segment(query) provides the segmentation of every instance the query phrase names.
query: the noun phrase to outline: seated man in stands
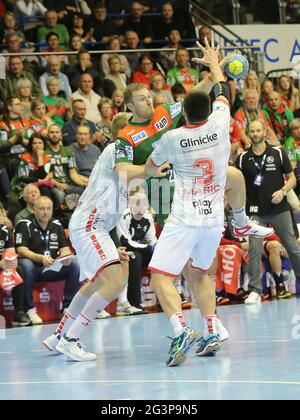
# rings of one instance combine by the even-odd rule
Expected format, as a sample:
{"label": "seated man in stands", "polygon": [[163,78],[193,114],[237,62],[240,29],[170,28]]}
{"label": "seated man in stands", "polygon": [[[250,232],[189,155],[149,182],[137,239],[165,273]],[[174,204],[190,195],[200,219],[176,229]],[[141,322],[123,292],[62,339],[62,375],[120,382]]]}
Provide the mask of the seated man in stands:
{"label": "seated man in stands", "polygon": [[101,153],[99,149],[95,144],[91,144],[91,134],[89,126],[83,125],[77,127],[76,143],[71,146],[74,152],[76,166],[79,176],[83,177],[83,181],[86,183],[90,175],[95,164]]}
{"label": "seated man in stands", "polygon": [[[10,228],[6,222],[7,219],[4,213],[0,210],[0,272],[3,270],[13,269],[17,269],[17,260],[11,261],[7,261],[4,257],[3,259],[4,252],[13,253],[15,252],[12,232]],[[14,310],[12,325],[15,326],[26,326],[30,324],[30,320],[27,316],[24,311],[23,304],[24,304],[23,299],[24,291],[23,286],[23,282],[13,288],[12,293],[14,307],[15,311]]]}
{"label": "seated man in stands", "polygon": [[41,196],[39,188],[35,185],[35,184],[31,183],[27,185],[26,185],[23,191],[23,199],[26,203],[26,207],[17,214],[15,218],[15,226],[21,219],[25,219],[33,213],[33,209],[35,201]]}
{"label": "seated man in stands", "polygon": [[[59,221],[52,219],[53,211],[53,204],[50,198],[42,196],[34,203],[34,212],[26,219],[21,220],[17,225],[15,229],[15,236],[16,248],[19,258],[19,271],[24,281],[25,303],[25,310],[33,326],[43,322],[37,313],[33,300],[33,295],[34,283],[37,281],[52,281],[65,280],[63,309],[67,308],[78,290],[79,286],[79,265],[75,262],[68,244],[63,227]],[[51,267],[57,257],[62,257],[70,255],[70,257],[62,261],[62,268],[58,271],[52,271]]]}

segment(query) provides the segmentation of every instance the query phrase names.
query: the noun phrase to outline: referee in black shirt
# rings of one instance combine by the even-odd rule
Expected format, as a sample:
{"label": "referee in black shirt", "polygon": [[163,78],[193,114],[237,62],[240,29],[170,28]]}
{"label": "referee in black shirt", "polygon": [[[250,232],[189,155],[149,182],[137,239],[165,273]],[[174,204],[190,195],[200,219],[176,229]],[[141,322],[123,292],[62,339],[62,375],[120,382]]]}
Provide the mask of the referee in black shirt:
{"label": "referee in black shirt", "polygon": [[[252,217],[262,224],[271,224],[281,240],[289,255],[297,280],[300,281],[300,246],[297,244],[292,221],[288,202],[286,197],[287,193],[295,187],[296,183],[296,179],[287,155],[283,149],[268,145],[266,141],[266,129],[263,121],[258,120],[251,123],[249,127],[249,136],[252,142],[251,148],[239,156],[236,162],[236,166],[241,170],[245,178],[247,198],[246,209],[248,215]],[[262,288],[260,266],[261,258],[263,247],[263,239],[250,237],[249,262],[249,291],[251,292],[245,303],[254,304],[261,301]],[[286,292],[282,276],[275,275],[278,296],[284,299]]]}

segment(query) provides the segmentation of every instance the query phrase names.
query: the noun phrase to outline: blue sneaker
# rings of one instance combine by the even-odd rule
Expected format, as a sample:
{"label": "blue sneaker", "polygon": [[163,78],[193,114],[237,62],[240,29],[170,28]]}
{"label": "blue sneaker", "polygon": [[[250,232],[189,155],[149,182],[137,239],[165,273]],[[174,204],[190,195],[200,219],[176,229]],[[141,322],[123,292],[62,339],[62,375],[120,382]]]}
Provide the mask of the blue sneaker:
{"label": "blue sneaker", "polygon": [[198,346],[198,347],[196,351],[196,356],[200,357],[211,356],[215,356],[217,352],[221,350],[221,343],[219,335],[215,334],[211,334],[205,339],[202,337],[197,340]]}
{"label": "blue sneaker", "polygon": [[173,339],[171,345],[169,352],[169,358],[165,364],[170,367],[179,365],[185,362],[187,353],[191,347],[195,344],[196,340],[199,336],[198,331],[187,328],[181,335]]}

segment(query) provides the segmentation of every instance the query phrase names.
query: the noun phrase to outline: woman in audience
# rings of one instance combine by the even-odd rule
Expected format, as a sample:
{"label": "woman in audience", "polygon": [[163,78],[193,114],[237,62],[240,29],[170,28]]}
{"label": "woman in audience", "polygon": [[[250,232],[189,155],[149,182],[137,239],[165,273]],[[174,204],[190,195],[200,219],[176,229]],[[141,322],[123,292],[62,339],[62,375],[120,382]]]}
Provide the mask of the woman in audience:
{"label": "woman in audience", "polygon": [[260,98],[261,94],[261,91],[259,79],[255,71],[250,70],[246,76],[245,77],[245,84],[244,89],[252,89],[257,90]]}
{"label": "woman in audience", "polygon": [[11,32],[16,32],[17,34],[20,38],[21,42],[25,42],[25,34],[18,29],[18,24],[16,19],[14,13],[8,11],[6,12],[5,12],[1,20],[0,41],[0,43],[4,43],[6,35]]}
{"label": "woman in audience", "polygon": [[68,56],[69,62],[69,66],[72,67],[76,66],[78,63],[78,54],[79,52],[84,50],[85,49],[80,35],[75,34],[71,36],[69,44],[69,51],[74,51],[75,54],[74,55],[70,55]]}
{"label": "woman in audience", "polygon": [[[124,54],[120,54],[118,53],[121,63],[121,67],[120,72],[125,74],[127,78],[131,78],[131,69],[127,59],[125,55]],[[120,39],[118,35],[114,35],[109,38],[107,48],[109,50],[121,51],[121,44]],[[101,68],[105,76],[107,76],[110,71],[108,60],[111,55],[109,54],[103,54],[101,57]]]}
{"label": "woman in audience", "polygon": [[132,75],[132,82],[135,83],[141,83],[145,84],[149,89],[150,87],[150,82],[152,75],[161,73],[157,70],[153,69],[153,61],[150,55],[146,53],[145,53],[140,56],[139,60],[138,69]]}
{"label": "woman in audience", "polygon": [[110,99],[106,98],[102,98],[99,103],[98,106],[99,111],[101,115],[101,120],[102,121],[97,124],[96,123],[97,130],[101,132],[103,134],[103,138],[102,140],[97,142],[96,145],[103,151],[105,147],[109,144],[114,141],[111,130],[112,122],[112,103]]}
{"label": "woman in audience", "polygon": [[30,119],[31,111],[31,103],[33,98],[32,95],[32,84],[30,80],[26,79],[20,78],[18,82],[17,83],[17,93],[21,103],[21,117],[23,118]]}
{"label": "woman in audience", "polygon": [[265,106],[264,105],[268,106],[270,104],[268,103],[270,92],[271,94],[274,90],[274,86],[272,81],[268,79],[265,79],[261,85],[261,98],[260,103],[261,101],[261,106]]}
{"label": "woman in audience", "polygon": [[51,120],[51,116],[55,114],[56,110],[57,109],[53,109],[51,113],[47,113],[47,109],[46,106],[41,99],[37,99],[32,101],[31,106],[31,127],[34,131],[39,133],[45,138],[47,138],[47,135],[49,127],[54,123],[52,119]]}
{"label": "woman in audience", "polygon": [[294,87],[293,79],[287,75],[283,75],[279,77],[278,81],[278,85],[277,89],[280,94],[283,103],[293,112],[300,108],[300,104],[299,91],[298,89]]}
{"label": "woman in audience", "polygon": [[152,75],[150,82],[150,93],[153,99],[157,94],[162,95],[165,101],[165,103],[168,103],[173,102],[173,98],[171,93],[166,86],[166,84],[163,75],[159,73],[157,74]]}
{"label": "woman in audience", "polygon": [[103,88],[105,96],[111,98],[113,93],[116,89],[124,91],[127,85],[126,74],[121,72],[121,62],[120,58],[116,53],[108,58],[109,70],[110,68],[109,74],[104,78]]}
{"label": "woman in audience", "polygon": [[88,30],[85,22],[84,17],[81,13],[74,13],[72,17],[71,26],[70,30],[71,34],[80,36],[82,42],[96,42],[95,38],[93,38],[94,29],[92,28]]}

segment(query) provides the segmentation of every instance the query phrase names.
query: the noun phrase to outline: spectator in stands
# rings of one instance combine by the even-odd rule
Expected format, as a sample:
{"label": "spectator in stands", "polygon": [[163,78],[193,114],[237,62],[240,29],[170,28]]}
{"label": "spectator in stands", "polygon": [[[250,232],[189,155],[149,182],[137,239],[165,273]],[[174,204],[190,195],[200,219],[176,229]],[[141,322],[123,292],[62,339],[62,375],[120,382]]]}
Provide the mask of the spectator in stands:
{"label": "spectator in stands", "polygon": [[98,104],[101,98],[93,89],[93,85],[94,85],[92,77],[87,73],[83,73],[80,78],[80,84],[78,90],[73,93],[72,96],[73,100],[80,99],[84,101],[86,105],[87,112],[86,113],[86,118],[91,121],[95,123],[99,122],[101,118],[98,108]]}
{"label": "spectator in stands", "polygon": [[157,107],[165,104],[168,103],[165,99],[165,97],[161,94],[155,94],[152,100],[153,100],[153,104],[154,108],[158,108]]}
{"label": "spectator in stands", "polygon": [[46,81],[46,86],[48,90],[49,94],[48,96],[42,96],[42,100],[47,107],[49,112],[53,111],[52,119],[54,123],[59,125],[62,129],[67,116],[68,105],[67,100],[59,96],[58,96],[61,89],[60,85],[60,81],[54,76],[50,76]]}
{"label": "spectator in stands", "polygon": [[49,92],[47,86],[47,80],[51,77],[58,79],[60,84],[60,89],[59,96],[64,97],[62,98],[68,99],[71,97],[72,93],[68,77],[63,73],[61,71],[61,62],[58,56],[50,56],[48,60],[47,71],[40,76],[39,82],[43,96],[48,96]]}
{"label": "spectator in stands", "polygon": [[54,10],[48,10],[44,16],[44,24],[38,28],[37,35],[37,41],[40,43],[46,40],[46,37],[49,32],[53,32],[57,34],[59,38],[60,44],[62,47],[66,47],[69,43],[69,34],[67,29],[65,25],[58,23],[58,13]]}
{"label": "spectator in stands", "polygon": [[150,55],[146,53],[144,53],[140,56],[139,60],[139,64],[137,69],[132,75],[132,82],[135,83],[141,83],[145,84],[149,89],[150,87],[150,83],[151,77],[155,74],[159,74],[161,73],[153,68],[154,64],[152,59]]}
{"label": "spectator in stands", "polygon": [[82,42],[94,42],[96,41],[93,35],[94,33],[94,28],[91,28],[87,29],[87,25],[82,14],[77,12],[73,14],[71,24],[71,31],[70,29],[71,36],[76,35],[80,36]]}
{"label": "spectator in stands", "polygon": [[168,103],[173,102],[173,98],[171,92],[166,86],[165,80],[162,74],[158,73],[159,74],[153,74],[150,80],[150,93],[153,99],[155,95],[160,95],[163,97],[164,103]]}
{"label": "spectator in stands", "polygon": [[[212,34],[212,32],[209,26],[205,25],[202,25],[199,30],[199,34],[198,41],[204,48],[205,46],[205,39],[206,37],[208,41],[211,46]],[[201,71],[209,71],[209,68],[205,66],[202,66]],[[201,58],[203,54],[200,50],[197,54],[197,56]],[[218,45],[218,44],[215,40],[215,47],[219,46]],[[222,54],[220,52],[220,59],[222,58]]]}
{"label": "spectator in stands", "polygon": [[68,57],[69,61],[69,65],[71,68],[76,66],[78,63],[78,53],[83,50],[85,50],[82,41],[81,37],[77,35],[72,35],[70,38],[69,47],[69,51],[74,51],[74,55],[69,55]]}
{"label": "spectator in stands", "polygon": [[91,143],[91,133],[89,127],[85,125],[81,125],[77,127],[76,143],[73,144],[72,147],[74,153],[76,165],[77,170],[80,176],[82,176],[85,181],[87,181],[93,169],[96,162],[100,155],[100,151],[98,147]]}
{"label": "spectator in stands", "polygon": [[17,56],[11,56],[9,59],[9,69],[6,74],[6,80],[0,80],[0,95],[2,100],[13,96],[17,96],[17,82],[21,79],[26,79],[31,81],[32,85],[32,90],[33,96],[37,97],[40,96],[40,89],[38,84],[33,75],[29,71],[24,70],[24,66],[21,57]]}
{"label": "spectator in stands", "polygon": [[[165,2],[162,6],[161,11],[161,15],[155,22],[153,26],[154,30],[154,39],[157,40],[167,40],[171,30],[175,29],[179,31],[178,23],[175,18],[174,14],[174,10],[173,6],[171,2]],[[160,44],[165,46],[165,43]]]}
{"label": "spectator in stands", "polygon": [[187,93],[198,83],[199,79],[199,72],[188,65],[189,61],[189,56],[188,52],[185,48],[179,47],[176,53],[176,58],[177,66],[170,70],[167,75],[167,85],[171,87],[175,83],[181,83],[184,87]]}
{"label": "spectator in stands", "polygon": [[124,91],[127,85],[127,81],[125,73],[121,73],[121,60],[119,55],[115,54],[110,56],[108,60],[110,72],[104,79],[103,88],[105,96],[111,98],[113,93],[116,89]]}
{"label": "spectator in stands", "polygon": [[147,19],[143,16],[144,12],[142,4],[138,1],[132,1],[130,11],[131,14],[124,24],[122,29],[124,34],[125,33],[130,30],[136,32],[141,40],[142,40],[145,46],[151,44],[153,37],[153,28],[151,23],[147,21]]}
{"label": "spectator in stands", "polygon": [[[34,55],[28,56],[21,56],[22,53],[33,53],[35,48],[25,48],[21,46],[21,38],[17,32],[9,32],[5,37],[5,42],[7,48],[2,51],[4,53],[19,54],[23,62],[24,70],[33,73],[36,75],[39,70],[39,61],[38,57]],[[9,56],[5,57],[7,70],[9,66]]]}
{"label": "spectator in stands", "polygon": [[[3,258],[3,253],[15,253],[14,243],[13,236],[11,229],[6,226],[3,220],[3,216],[0,216],[0,271],[5,270],[13,269],[17,269],[17,260],[13,261],[8,261]],[[12,294],[14,307],[14,311],[12,323],[13,326],[26,326],[30,324],[30,320],[27,316],[24,311],[24,287],[23,283],[22,283],[12,289]]]}
{"label": "spectator in stands", "polygon": [[[233,131],[231,135],[232,142],[237,142],[241,143],[244,148],[247,149],[251,146],[251,141],[248,135],[248,131],[250,123],[255,120],[259,117],[261,117],[266,121],[265,115],[259,107],[259,98],[257,90],[247,88],[244,92],[244,98],[242,106],[234,115]],[[269,132],[273,131],[269,122],[268,124],[269,128],[268,136],[269,138]],[[275,142],[277,139],[273,132],[272,138]]]}
{"label": "spectator in stands", "polygon": [[33,300],[33,292],[35,281],[52,281],[65,280],[63,309],[67,309],[79,287],[79,267],[76,261],[71,257],[63,261],[60,271],[52,271],[51,266],[57,258],[72,254],[67,242],[64,230],[60,222],[52,219],[53,211],[53,202],[47,197],[41,197],[34,203],[34,214],[29,216],[27,220],[21,221],[17,224],[15,231],[16,245],[16,249],[20,258],[19,263],[19,270],[24,281],[25,295],[25,308],[33,326],[43,322],[37,313]]}
{"label": "spectator in stands", "polygon": [[32,84],[30,80],[24,79],[20,79],[17,83],[17,93],[19,100],[20,98],[21,106],[21,117],[26,119],[29,120],[31,116],[31,102],[33,98],[32,95]]}
{"label": "spectator in stands", "polygon": [[[154,247],[157,241],[153,217],[148,209],[149,205],[147,197],[144,191],[139,188],[136,192],[130,194],[129,202],[129,206],[125,211],[117,227],[117,232],[121,245],[125,247],[127,251],[133,252],[135,258],[130,258],[129,265],[129,272],[127,298],[130,305],[141,310],[141,273],[143,268],[147,267],[151,259]],[[123,308],[119,306],[116,312],[126,312],[126,307]]]}
{"label": "spectator in stands", "polygon": [[54,109],[49,113],[47,113],[47,109],[45,103],[40,99],[36,99],[31,102],[31,117],[30,121],[31,129],[36,132],[40,133],[46,139],[48,135],[48,130],[54,122],[51,118],[56,112],[56,108],[52,108]]}
{"label": "spectator in stands", "polygon": [[25,20],[23,24],[24,30],[27,36],[27,39],[34,40],[34,33],[40,22],[38,19],[34,19],[35,16],[43,16],[47,10],[47,9],[40,0],[17,0],[15,6],[15,14],[17,18],[32,18],[29,20]]}
{"label": "spectator in stands", "polygon": [[3,16],[1,20],[0,41],[1,43],[5,43],[5,38],[8,33],[12,32],[16,32],[19,36],[21,42],[25,42],[25,37],[24,33],[19,30],[17,21],[13,12],[7,11]]}
{"label": "spectator in stands", "polygon": [[90,129],[92,136],[94,141],[97,136],[96,127],[93,122],[86,119],[86,105],[84,101],[80,99],[73,101],[72,106],[72,118],[64,125],[63,130],[63,143],[65,146],[69,146],[76,142],[76,135],[78,126],[83,125],[87,125]]}
{"label": "spectator in stands", "polygon": [[268,106],[269,96],[274,90],[274,86],[272,81],[268,79],[266,79],[262,82],[261,87],[261,102],[262,108],[264,105]]}
{"label": "spectator in stands", "polygon": [[93,11],[93,16],[90,22],[90,27],[93,28],[93,36],[97,42],[102,42],[107,43],[110,36],[114,35],[118,35],[120,31],[107,15],[107,10],[106,6],[102,4],[98,4]]}
{"label": "spectator in stands", "polygon": [[[55,191],[55,199],[58,204],[59,205],[63,204],[67,195],[72,195],[74,199],[78,200],[84,189],[87,184],[78,174],[76,168],[76,164],[73,150],[69,147],[62,146],[62,133],[60,127],[57,125],[52,125],[48,131],[48,136],[49,142],[46,151],[51,160],[51,172],[53,176],[52,181],[56,188]],[[76,197],[74,197],[75,193]]]}
{"label": "spectator in stands", "polygon": [[74,66],[68,69],[67,74],[70,81],[71,87],[73,92],[79,88],[80,83],[80,79],[82,75],[87,73],[92,77],[94,85],[94,89],[97,94],[103,95],[103,79],[99,72],[95,67],[92,61],[91,54],[87,51],[83,50],[78,53],[78,63]]}
{"label": "spectator in stands", "polygon": [[112,118],[117,114],[120,112],[124,112],[126,107],[125,104],[124,99],[124,95],[123,91],[116,89],[113,94],[112,97]]}
{"label": "spectator in stands", "polygon": [[101,115],[101,121],[96,125],[97,129],[102,136],[102,138],[99,138],[94,142],[98,147],[102,152],[106,146],[115,140],[113,137],[111,129],[112,125],[112,118],[113,114],[112,109],[112,103],[110,99],[106,98],[102,98],[98,105],[99,111]]}
{"label": "spectator in stands", "polygon": [[289,135],[289,126],[290,122],[295,118],[291,110],[284,105],[281,101],[280,95],[277,91],[273,91],[269,96],[269,103],[263,107],[263,110],[269,123],[272,127],[278,139],[282,145],[284,144]]}
{"label": "spectator in stands", "polygon": [[5,110],[5,115],[2,121],[0,121],[1,138],[0,142],[1,158],[4,160],[9,171],[9,176],[11,177],[16,173],[12,167],[10,170],[10,161],[15,159],[18,154],[25,152],[30,136],[30,121],[21,117],[21,103],[18,97],[7,98]]}
{"label": "spectator in stands", "polygon": [[[271,224],[274,228],[276,233],[282,242],[290,257],[297,280],[300,279],[300,247],[296,241],[289,208],[286,196],[288,192],[294,188],[296,184],[296,179],[289,161],[287,154],[282,149],[274,148],[268,145],[266,141],[266,131],[264,123],[260,121],[255,121],[250,124],[249,131],[249,136],[253,146],[245,153],[239,156],[236,162],[236,166],[241,170],[245,178],[246,183],[247,205],[247,214],[256,218],[261,224]],[[250,237],[249,260],[248,268],[249,276],[249,286],[250,294],[244,303],[251,304],[255,304],[260,302],[262,289],[260,267],[263,244],[263,239]],[[277,285],[283,295],[286,292],[285,285],[281,283]]]}
{"label": "spectator in stands", "polygon": [[[45,49],[42,50],[46,53],[48,52],[55,53],[56,53],[56,57],[60,60],[61,66],[63,68],[65,64],[67,67],[68,63],[68,59],[67,55],[61,54],[66,50],[60,47],[59,46],[59,36],[54,32],[48,32],[46,36],[46,41],[47,45]],[[51,57],[51,55],[46,55],[42,57],[41,58],[41,63],[43,67],[47,66]]]}
{"label": "spectator in stands", "polygon": [[259,79],[255,71],[252,70],[251,69],[245,77],[245,82],[244,89],[248,89],[255,90],[258,92],[259,99],[261,95],[261,91]]}
{"label": "spectator in stands", "polygon": [[168,51],[168,52],[163,51],[158,53],[158,57],[157,58],[158,60],[166,71],[170,70],[171,69],[176,66],[176,52],[178,48],[182,47],[181,42],[181,36],[179,30],[175,29],[173,29],[169,32],[168,37],[169,43],[164,47],[168,48],[172,48],[176,50],[172,51]]}
{"label": "spectator in stands", "polygon": [[141,54],[137,51],[140,47],[140,42],[139,35],[135,32],[130,30],[125,32],[126,49],[133,50],[135,51],[128,53],[123,54],[126,56],[126,57],[129,63],[132,72],[135,71],[138,65],[139,58]]}
{"label": "spectator in stands", "polygon": [[[109,38],[109,39],[107,47],[108,50],[115,50],[117,51],[121,50],[121,43],[120,38],[118,35],[114,35]],[[128,61],[125,55],[123,54],[118,54],[119,57],[121,62],[121,73],[124,73],[129,79],[131,76],[131,69],[129,65]],[[111,55],[109,54],[102,54],[101,59],[101,67],[103,72],[106,77],[110,71],[108,60]]]}
{"label": "spectator in stands", "polygon": [[183,101],[187,94],[187,93],[184,87],[181,83],[174,83],[176,84],[172,85],[171,90],[172,95],[175,102],[179,102]]}
{"label": "spectator in stands", "polygon": [[286,107],[290,109],[293,113],[294,112],[299,109],[300,105],[299,89],[298,91],[298,89],[294,87],[293,79],[287,75],[283,75],[279,77],[278,82],[278,91],[281,97],[282,102],[284,103]]}
{"label": "spectator in stands", "polygon": [[74,13],[81,13],[88,16],[92,13],[87,1],[83,0],[76,1],[72,0],[63,0],[58,2],[57,0],[43,0],[43,3],[48,10],[54,10],[57,12],[59,20],[66,20],[68,23],[68,17]]}
{"label": "spectator in stands", "polygon": [[26,203],[26,207],[18,213],[17,214],[15,218],[14,224],[16,225],[21,219],[25,219],[32,214],[33,214],[33,209],[35,201],[41,196],[39,188],[33,183],[28,183],[24,188],[22,195],[23,199]]}
{"label": "spectator in stands", "polygon": [[27,149],[28,151],[20,155],[20,162],[16,174],[11,183],[13,191],[17,193],[18,197],[20,196],[25,186],[30,183],[36,183],[36,185],[40,187],[43,194],[49,196],[51,195],[49,190],[54,186],[51,182],[50,165],[50,158],[45,154],[46,142],[38,132],[31,135]]}

